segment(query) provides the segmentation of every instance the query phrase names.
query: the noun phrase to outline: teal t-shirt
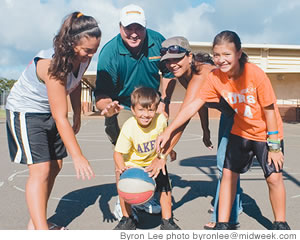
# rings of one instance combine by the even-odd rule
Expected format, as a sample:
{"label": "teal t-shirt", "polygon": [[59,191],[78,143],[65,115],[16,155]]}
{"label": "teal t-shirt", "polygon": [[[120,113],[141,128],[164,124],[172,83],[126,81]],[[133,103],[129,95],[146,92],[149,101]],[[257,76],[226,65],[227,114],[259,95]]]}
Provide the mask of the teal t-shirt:
{"label": "teal t-shirt", "polygon": [[[141,52],[137,58],[134,57],[125,46],[123,42],[120,34],[119,34],[107,43],[102,49],[98,58],[96,85],[95,93],[95,97],[101,94],[107,95],[114,100],[118,100],[121,104],[127,108],[131,107],[130,96],[134,89],[141,86],[151,87],[157,90],[159,89],[160,81],[160,76],[159,71],[161,66],[160,59],[160,52],[161,44],[165,39],[160,33],[147,29],[144,45]],[[166,71],[162,71],[165,78],[173,78],[172,74]]]}

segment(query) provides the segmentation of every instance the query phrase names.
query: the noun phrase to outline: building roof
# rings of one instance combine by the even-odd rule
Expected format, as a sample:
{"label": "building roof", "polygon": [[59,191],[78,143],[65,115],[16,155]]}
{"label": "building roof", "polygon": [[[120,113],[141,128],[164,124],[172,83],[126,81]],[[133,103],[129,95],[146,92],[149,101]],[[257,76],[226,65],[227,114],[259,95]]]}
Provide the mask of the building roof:
{"label": "building roof", "polygon": [[[249,57],[249,61],[255,63],[260,67],[267,73],[300,73],[300,45],[291,45],[269,44],[242,44],[243,51],[245,51]],[[206,52],[211,53],[212,42],[189,42],[193,52],[202,51]],[[83,77],[83,81],[86,82],[93,88],[95,88],[96,76],[96,71],[87,71]]]}

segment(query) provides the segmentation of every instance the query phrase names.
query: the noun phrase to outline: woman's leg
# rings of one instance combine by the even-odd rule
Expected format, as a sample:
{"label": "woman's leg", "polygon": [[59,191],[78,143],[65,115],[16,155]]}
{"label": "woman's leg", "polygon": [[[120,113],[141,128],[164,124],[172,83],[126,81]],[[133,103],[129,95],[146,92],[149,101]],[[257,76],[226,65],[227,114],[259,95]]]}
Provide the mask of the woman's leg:
{"label": "woman's leg", "polygon": [[[221,115],[219,126],[218,141],[217,162],[217,166],[219,173],[219,177],[216,192],[214,204],[214,211],[211,218],[211,222],[215,223],[217,221],[218,217],[218,205],[219,199],[220,181],[221,181],[224,162],[226,155],[226,150],[228,142],[228,138],[233,124],[233,116],[227,117],[226,115],[222,114]],[[238,223],[238,215],[242,210],[242,204],[240,196],[242,191],[241,192],[240,183],[240,178],[238,178],[237,183],[237,191],[234,203],[233,204],[231,213],[230,222],[234,224]]]}
{"label": "woman's leg", "polygon": [[29,165],[29,177],[26,186],[26,198],[29,211],[31,217],[28,224],[28,229],[48,229],[47,218],[47,203],[55,181],[55,179],[62,167],[62,160],[54,160],[52,161],[46,162]]}

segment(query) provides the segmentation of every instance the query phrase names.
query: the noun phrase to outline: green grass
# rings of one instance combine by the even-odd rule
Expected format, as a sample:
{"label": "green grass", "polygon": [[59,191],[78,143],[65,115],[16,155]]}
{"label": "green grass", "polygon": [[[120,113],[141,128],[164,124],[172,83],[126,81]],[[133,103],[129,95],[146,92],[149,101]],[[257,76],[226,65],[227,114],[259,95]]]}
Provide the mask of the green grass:
{"label": "green grass", "polygon": [[6,111],[2,109],[0,109],[0,118],[5,118],[6,116]]}

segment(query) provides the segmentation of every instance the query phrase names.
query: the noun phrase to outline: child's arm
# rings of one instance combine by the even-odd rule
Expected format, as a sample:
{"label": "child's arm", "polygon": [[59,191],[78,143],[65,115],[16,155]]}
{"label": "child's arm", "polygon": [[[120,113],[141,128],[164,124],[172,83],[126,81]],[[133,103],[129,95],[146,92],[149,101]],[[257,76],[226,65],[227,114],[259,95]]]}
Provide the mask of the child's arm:
{"label": "child's arm", "polygon": [[114,151],[114,156],[113,154],[115,164],[115,168],[116,172],[119,172],[117,173],[121,174],[127,169],[129,168],[127,167],[126,167],[123,157],[123,156],[120,152]]}
{"label": "child's arm", "polygon": [[[274,132],[278,131],[278,128],[274,106],[273,104],[269,106],[263,108],[266,120],[267,130],[269,132]],[[282,153],[281,150],[277,150],[279,151],[269,151],[268,154],[268,161],[269,165],[273,162],[277,171],[279,171],[281,168],[282,170],[284,158]],[[268,136],[268,138],[271,140],[278,141],[278,139],[280,143],[280,141],[278,138],[278,134],[273,134]]]}

